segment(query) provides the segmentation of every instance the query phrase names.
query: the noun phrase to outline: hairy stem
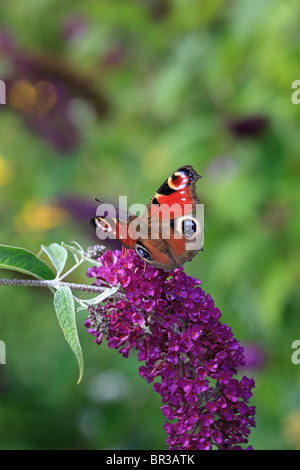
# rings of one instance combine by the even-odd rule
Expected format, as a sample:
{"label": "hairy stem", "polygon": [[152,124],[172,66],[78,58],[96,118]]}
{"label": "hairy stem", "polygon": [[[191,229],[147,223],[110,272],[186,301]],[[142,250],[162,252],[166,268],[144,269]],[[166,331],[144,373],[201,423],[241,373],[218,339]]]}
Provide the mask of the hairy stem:
{"label": "hairy stem", "polygon": [[[11,286],[17,286],[41,287],[56,288],[56,289],[60,287],[67,286],[72,290],[76,290],[88,292],[96,293],[100,294],[106,290],[104,287],[79,284],[67,282],[63,282],[56,280],[40,280],[32,279],[34,280],[14,279],[0,279],[0,285]],[[122,293],[119,292],[113,295],[120,298],[124,296]]]}

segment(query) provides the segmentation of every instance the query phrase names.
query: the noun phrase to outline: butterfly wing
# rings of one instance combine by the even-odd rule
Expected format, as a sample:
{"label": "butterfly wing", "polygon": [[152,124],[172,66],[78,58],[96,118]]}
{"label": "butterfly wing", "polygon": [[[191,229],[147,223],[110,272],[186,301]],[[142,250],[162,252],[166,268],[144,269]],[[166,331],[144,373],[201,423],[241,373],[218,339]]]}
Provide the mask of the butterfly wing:
{"label": "butterfly wing", "polygon": [[166,271],[169,271],[179,267],[187,261],[190,261],[198,251],[202,249],[203,241],[203,226],[200,220],[192,214],[194,213],[198,202],[195,186],[197,181],[200,177],[191,165],[187,165],[175,171],[159,188],[149,202],[142,218],[148,219],[148,235],[152,234],[145,239],[138,239],[135,248],[137,252],[145,261]]}
{"label": "butterfly wing", "polygon": [[174,206],[174,217],[186,214],[194,211],[197,203],[199,203],[196,193],[195,184],[200,177],[191,165],[187,165],[182,167],[181,167],[170,176],[165,181],[159,188],[148,203],[147,208],[148,216],[150,216],[156,212],[159,208],[161,206],[165,205],[165,208]]}
{"label": "butterfly wing", "polygon": [[90,220],[92,225],[96,230],[97,235],[99,239],[104,240],[108,239],[113,240],[118,240],[124,245],[129,248],[135,249],[136,240],[130,237],[128,228],[129,226],[129,221],[116,218],[104,217],[97,217]]}

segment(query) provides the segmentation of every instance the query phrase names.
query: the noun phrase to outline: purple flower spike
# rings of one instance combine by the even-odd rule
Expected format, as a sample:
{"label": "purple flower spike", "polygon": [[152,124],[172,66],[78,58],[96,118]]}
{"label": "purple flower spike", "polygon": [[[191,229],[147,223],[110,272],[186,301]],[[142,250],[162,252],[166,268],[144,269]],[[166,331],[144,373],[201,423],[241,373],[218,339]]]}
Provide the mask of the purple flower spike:
{"label": "purple flower spike", "polygon": [[98,258],[102,266],[89,269],[88,276],[95,278],[96,285],[109,286],[120,284],[119,297],[100,304],[89,306],[89,316],[85,323],[88,330],[95,338],[95,343],[100,344],[104,335],[110,347],[117,349],[126,358],[132,348],[138,350],[138,359],[145,362],[139,369],[140,375],[146,379],[161,396],[163,404],[162,410],[166,419],[164,427],[168,435],[166,441],[171,450],[242,449],[242,444],[247,444],[251,426],[255,426],[255,408],[248,405],[255,382],[244,375],[240,380],[235,377],[239,368],[244,365],[244,351],[228,326],[220,322],[221,313],[214,305],[212,298],[201,289],[199,280],[185,274],[182,268],[166,273],[153,267],[144,264],[134,251],[128,249],[125,254],[120,251],[108,251]]}

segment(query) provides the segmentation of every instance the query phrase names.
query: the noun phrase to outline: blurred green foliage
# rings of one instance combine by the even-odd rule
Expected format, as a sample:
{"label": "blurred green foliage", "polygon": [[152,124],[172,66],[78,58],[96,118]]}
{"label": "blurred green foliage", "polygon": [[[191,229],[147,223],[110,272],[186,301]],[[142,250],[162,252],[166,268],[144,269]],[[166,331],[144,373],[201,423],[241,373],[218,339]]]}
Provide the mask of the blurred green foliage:
{"label": "blurred green foliage", "polygon": [[[248,441],[257,449],[281,449],[300,448],[300,367],[291,362],[291,343],[300,336],[299,306],[300,160],[300,108],[291,101],[293,81],[299,79],[300,5],[296,0],[209,0],[139,0],[90,2],[49,0],[0,2],[0,78],[9,84],[7,104],[0,106],[0,211],[1,243],[23,247],[38,253],[41,244],[76,240],[86,247],[96,242],[88,222],[89,212],[76,216],[76,204],[93,205],[94,196],[116,204],[119,195],[129,195],[132,187],[134,202],[146,203],[167,176],[184,163],[193,165],[202,178],[197,185],[199,199],[205,206],[205,250],[184,266],[186,272],[202,279],[203,288],[211,294],[237,338],[255,351],[260,358],[246,369],[247,375],[255,377],[256,387],[251,403],[257,405],[256,426]],[[50,292],[34,288],[0,287],[0,339],[6,342],[8,364],[0,366],[0,448],[5,449],[94,449],[166,449],[160,399],[138,375],[138,358],[123,359],[104,345],[97,347],[83,327],[85,315],[82,311],[78,323],[86,368],[83,380],[77,387],[77,364],[58,326]],[[47,80],[65,92],[54,105],[46,92],[45,107],[31,108],[35,82]],[[74,275],[74,282],[88,282],[83,269]],[[73,211],[67,210],[62,201],[73,197]],[[2,271],[0,277],[13,277],[13,273]],[[23,58],[38,55],[31,63]]]}

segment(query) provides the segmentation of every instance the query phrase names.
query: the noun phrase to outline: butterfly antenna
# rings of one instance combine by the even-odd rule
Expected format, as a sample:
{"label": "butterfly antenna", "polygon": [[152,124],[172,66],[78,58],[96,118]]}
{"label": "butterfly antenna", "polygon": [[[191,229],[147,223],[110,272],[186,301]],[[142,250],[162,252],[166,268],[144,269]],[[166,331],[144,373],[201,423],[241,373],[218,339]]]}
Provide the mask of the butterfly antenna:
{"label": "butterfly antenna", "polygon": [[130,188],[131,202],[133,206],[133,201],[132,188]]}
{"label": "butterfly antenna", "polygon": [[103,202],[96,198],[94,198],[94,200],[102,204]]}

